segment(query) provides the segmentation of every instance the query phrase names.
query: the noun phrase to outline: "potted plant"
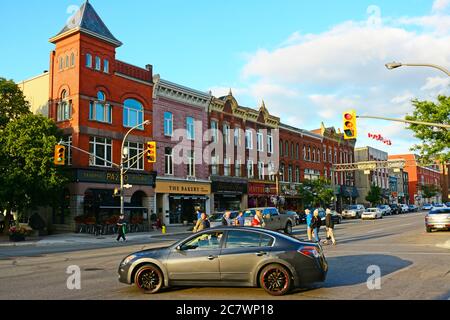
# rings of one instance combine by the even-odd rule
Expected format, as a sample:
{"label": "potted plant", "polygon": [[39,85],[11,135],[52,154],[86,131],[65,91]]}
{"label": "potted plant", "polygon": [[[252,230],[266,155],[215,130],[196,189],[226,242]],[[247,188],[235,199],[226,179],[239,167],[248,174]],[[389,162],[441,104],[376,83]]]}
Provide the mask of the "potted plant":
{"label": "potted plant", "polygon": [[12,226],[9,230],[9,235],[10,241],[18,242],[22,241],[26,241],[25,240],[27,234],[27,230],[26,229],[22,227]]}

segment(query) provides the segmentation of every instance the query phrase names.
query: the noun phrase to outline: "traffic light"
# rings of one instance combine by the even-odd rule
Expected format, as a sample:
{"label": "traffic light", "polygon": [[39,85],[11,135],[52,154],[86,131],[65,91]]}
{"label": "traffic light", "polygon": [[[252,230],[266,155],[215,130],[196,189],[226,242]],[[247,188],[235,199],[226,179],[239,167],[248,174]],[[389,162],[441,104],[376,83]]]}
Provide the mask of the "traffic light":
{"label": "traffic light", "polygon": [[148,163],[156,163],[157,155],[157,147],[156,142],[148,142],[147,145],[147,159]]}
{"label": "traffic light", "polygon": [[54,164],[58,166],[64,166],[65,164],[65,152],[66,150],[65,146],[59,145],[58,144],[55,148],[54,159]]}
{"label": "traffic light", "polygon": [[347,140],[356,139],[357,137],[357,121],[356,123],[357,118],[356,111],[352,110],[344,112],[343,116],[344,128],[344,139]]}

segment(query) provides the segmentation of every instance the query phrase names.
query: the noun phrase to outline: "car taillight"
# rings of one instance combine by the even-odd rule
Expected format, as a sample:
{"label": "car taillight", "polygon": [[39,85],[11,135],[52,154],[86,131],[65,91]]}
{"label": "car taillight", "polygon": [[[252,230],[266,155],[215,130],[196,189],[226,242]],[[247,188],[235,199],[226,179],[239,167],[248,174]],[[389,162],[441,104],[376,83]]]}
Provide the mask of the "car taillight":
{"label": "car taillight", "polygon": [[299,253],[312,258],[319,258],[320,256],[319,251],[318,253],[318,248],[313,246],[303,246],[305,247],[301,247],[298,251]]}

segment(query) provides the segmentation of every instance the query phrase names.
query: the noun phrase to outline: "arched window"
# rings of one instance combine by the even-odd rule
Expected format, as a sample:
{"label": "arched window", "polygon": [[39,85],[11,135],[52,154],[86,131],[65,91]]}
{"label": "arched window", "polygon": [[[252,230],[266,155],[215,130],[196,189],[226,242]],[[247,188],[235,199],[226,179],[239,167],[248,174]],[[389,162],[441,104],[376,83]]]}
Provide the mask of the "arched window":
{"label": "arched window", "polygon": [[291,143],[291,158],[294,159],[294,154],[295,150],[294,147],[294,143]]}
{"label": "arched window", "polygon": [[300,157],[299,154],[300,150],[299,149],[299,144],[296,144],[296,158],[298,161]]}
{"label": "arched window", "polygon": [[95,58],[95,69],[99,71],[101,70],[101,58],[97,56]]}
{"label": "arched window", "polygon": [[280,148],[279,152],[281,157],[283,156],[283,147],[284,143],[283,145],[283,140],[280,140]]}
{"label": "arched window", "polygon": [[287,140],[285,143],[285,156],[288,157],[289,157],[289,143]]}
{"label": "arched window", "polygon": [[73,52],[71,55],[71,67],[75,66],[75,55]]}
{"label": "arched window", "polygon": [[86,67],[91,68],[92,68],[92,55],[88,53],[86,55]]}
{"label": "arched window", "polygon": [[307,158],[306,150],[306,146],[304,144],[303,149],[303,160],[306,160]]}
{"label": "arched window", "polygon": [[[124,101],[123,118],[123,125],[126,127],[134,127],[144,122],[144,114],[143,105],[138,101],[134,99],[128,99]],[[143,129],[143,125],[138,128]]]}
{"label": "arched window", "polygon": [[70,56],[66,55],[65,60],[65,67],[68,68],[69,66],[69,57]]}
{"label": "arched window", "polygon": [[63,90],[61,93],[60,100],[57,107],[57,122],[65,121],[71,119],[72,108],[71,101],[68,100],[68,94],[66,90]]}
{"label": "arched window", "polygon": [[91,101],[90,104],[90,108],[89,119],[91,120],[108,123],[112,123],[112,109],[111,105],[106,102],[106,96],[103,91],[99,91],[97,94],[97,100],[95,101]]}
{"label": "arched window", "polygon": [[315,162],[316,160],[316,150],[314,146],[312,156],[312,161]]}
{"label": "arched window", "polygon": [[63,57],[60,57],[59,62],[59,69],[60,71],[64,69],[63,68],[64,61]]}

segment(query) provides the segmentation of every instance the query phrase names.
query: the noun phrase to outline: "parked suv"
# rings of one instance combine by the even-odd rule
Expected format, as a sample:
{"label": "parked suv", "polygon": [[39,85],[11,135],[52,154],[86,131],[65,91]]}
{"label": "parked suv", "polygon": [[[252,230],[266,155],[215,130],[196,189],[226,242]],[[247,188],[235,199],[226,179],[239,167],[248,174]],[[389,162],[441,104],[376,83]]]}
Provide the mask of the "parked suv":
{"label": "parked suv", "polygon": [[400,214],[402,210],[401,209],[399,205],[397,204],[392,204],[390,205],[391,211],[391,215],[398,214]]}
{"label": "parked suv", "polygon": [[288,234],[292,234],[292,229],[296,224],[296,218],[294,215],[295,212],[288,212],[280,213],[277,208],[269,207],[264,207],[262,208],[254,208],[248,209],[244,211],[245,223],[246,226],[250,226],[254,216],[256,215],[256,211],[260,211],[262,213],[264,220],[266,229],[277,231],[282,230]]}
{"label": "parked suv", "polygon": [[347,209],[342,212],[342,217],[346,219],[349,218],[354,218],[358,219],[361,218],[362,214],[365,210],[365,207],[362,205],[349,205]]}
{"label": "parked suv", "polygon": [[391,215],[391,208],[387,205],[378,205],[377,208],[381,210],[383,216],[390,215]]}

